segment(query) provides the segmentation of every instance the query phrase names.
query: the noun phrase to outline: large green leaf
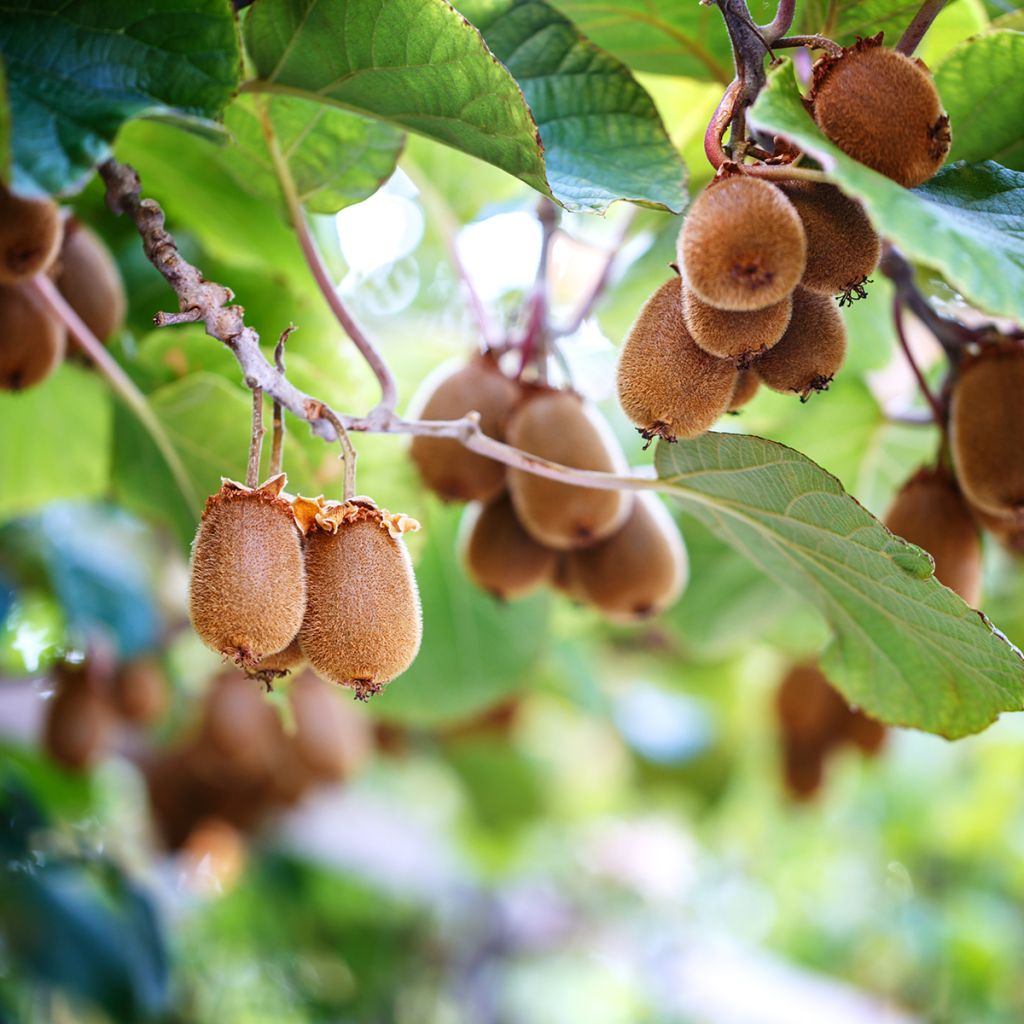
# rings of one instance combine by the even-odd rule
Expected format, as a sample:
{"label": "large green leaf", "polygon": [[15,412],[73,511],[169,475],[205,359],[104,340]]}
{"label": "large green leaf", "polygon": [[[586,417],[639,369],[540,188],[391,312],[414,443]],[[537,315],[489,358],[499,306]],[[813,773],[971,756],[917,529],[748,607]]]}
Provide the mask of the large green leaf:
{"label": "large green leaf", "polygon": [[785,65],[770,74],[768,84],[749,113],[749,122],[760,129],[786,136],[821,163],[844,190],[862,200],[876,228],[913,260],[937,270],[972,302],[991,314],[1002,314],[1024,322],[1024,173],[1009,170],[991,162],[974,165],[949,165],[921,188],[907,190],[849,157],[824,138],[804,108],[790,66]]}
{"label": "large green leaf", "polygon": [[423,605],[423,645],[411,668],[388,687],[370,706],[384,717],[427,726],[470,717],[518,689],[527,687],[545,639],[548,602],[543,595],[504,605],[469,582],[455,555],[460,509],[432,502],[423,518],[423,532],[416,573]]}
{"label": "large green leaf", "polygon": [[480,29],[489,48],[502,60],[520,85],[540,130],[548,178],[556,195],[573,209],[601,211],[619,197],[662,205],[678,213],[685,205],[685,170],[667,135],[653,101],[623,63],[591,44],[564,16],[543,0],[460,0],[459,9]]}
{"label": "large green leaf", "polygon": [[6,65],[13,126],[14,181],[17,188],[57,192],[73,189],[104,156],[122,122],[142,115],[169,118],[185,123],[217,116],[239,83],[240,57],[231,5],[225,0],[149,0],[144,4],[127,5],[113,0],[87,0],[71,4],[63,0],[9,0],[0,19],[0,49]]}
{"label": "large green leaf", "polygon": [[988,159],[1024,171],[1024,78],[1020,73],[1024,65],[1024,32],[1001,30],[976,36],[952,51],[936,70],[936,81],[945,107],[950,117],[953,139],[950,159],[972,162]]}
{"label": "large green leaf", "polygon": [[[631,198],[678,208],[683,166],[665,138],[650,100],[621,67],[582,41],[570,26],[542,3],[527,4],[532,22],[506,21],[495,29],[502,45],[525,44],[521,53],[507,55],[533,82],[541,129],[516,81],[486,44],[479,31],[443,0],[260,0],[245,21],[246,44],[258,77],[245,88],[329,103],[419,133],[498,166],[571,209],[600,210],[618,198]],[[632,153],[642,138],[649,161],[656,146],[658,165],[644,170]],[[606,159],[595,167],[591,153],[604,148]],[[587,78],[600,74],[602,86],[594,89]],[[568,62],[553,76],[559,58]],[[615,160],[606,158],[613,147],[617,150]]]}
{"label": "large green leaf", "polygon": [[710,433],[692,442],[659,445],[654,462],[666,490],[683,507],[774,579],[808,598],[822,611],[834,631],[834,639],[824,655],[823,668],[847,698],[878,719],[954,738],[981,730],[1002,712],[1024,709],[1024,658],[988,621],[935,579],[928,554],[890,533],[845,492],[835,478],[800,453],[770,441],[751,436]]}
{"label": "large green leaf", "polygon": [[311,212],[329,214],[370,197],[393,172],[403,144],[403,134],[388,124],[300,98],[240,96],[225,110],[225,125],[233,139],[219,154],[221,163],[245,190],[271,203],[279,203],[281,195],[261,126],[261,107],[265,107],[303,206]]}
{"label": "large green leaf", "polygon": [[713,6],[670,0],[554,0],[554,5],[573,20],[588,37],[638,71],[715,80],[726,84],[734,76],[729,39],[720,13]]}

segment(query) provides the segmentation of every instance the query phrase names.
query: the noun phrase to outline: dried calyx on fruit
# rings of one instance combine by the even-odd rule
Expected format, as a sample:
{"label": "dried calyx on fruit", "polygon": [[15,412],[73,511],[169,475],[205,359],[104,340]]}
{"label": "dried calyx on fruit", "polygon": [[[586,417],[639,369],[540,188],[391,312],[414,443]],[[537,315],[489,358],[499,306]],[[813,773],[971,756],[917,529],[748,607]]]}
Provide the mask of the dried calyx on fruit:
{"label": "dried calyx on fruit", "polygon": [[402,536],[420,527],[413,518],[379,509],[371,499],[360,497],[344,502],[297,498],[295,504],[298,519],[307,525],[306,550],[307,606],[299,634],[301,649],[312,668],[324,678],[353,689],[357,697],[364,700],[380,692],[384,685],[407,669],[416,656],[421,638],[421,606],[412,567]]}
{"label": "dried calyx on fruit", "polygon": [[3,326],[3,336],[0,340],[0,389],[16,391],[34,386],[51,374],[64,358],[66,343],[66,332],[62,324],[54,317],[23,287],[0,284],[0,322]]}
{"label": "dried calyx on fruit", "polygon": [[535,540],[520,524],[508,495],[504,494],[486,504],[467,507],[461,528],[462,559],[469,577],[480,587],[501,600],[511,600],[524,596],[550,580],[555,571],[556,553]]}
{"label": "dried calyx on fruit", "polygon": [[758,310],[736,312],[719,309],[706,303],[684,285],[682,289],[682,311],[684,320],[694,342],[703,350],[716,358],[734,360],[742,367],[752,358],[774,346],[783,336],[790,320],[792,301],[789,295],[778,303]]}
{"label": "dried calyx on fruit", "polygon": [[255,490],[226,479],[217,493],[208,499],[192,549],[190,596],[190,614],[195,631],[209,647],[246,669],[255,668],[262,659],[287,647],[298,632],[305,611],[306,593],[300,532],[291,504],[280,496],[286,479],[282,473]]}
{"label": "dried calyx on fruit", "polygon": [[977,528],[954,478],[948,471],[940,467],[922,467],[904,483],[884,519],[889,530],[929,552],[935,562],[935,576],[941,583],[958,593],[969,605],[976,606],[980,598],[982,575],[982,550]]}
{"label": "dried calyx on fruit", "polygon": [[25,281],[48,268],[56,256],[60,243],[62,230],[60,213],[55,203],[48,198],[31,198],[15,195],[0,184],[0,283],[10,284]]}
{"label": "dried calyx on fruit", "polygon": [[956,475],[963,494],[971,504],[989,515],[1013,519],[1024,526],[1024,424],[1024,345],[1014,342],[985,345],[977,355],[965,357],[953,388],[950,412],[950,441]]}
{"label": "dried calyx on fruit", "polygon": [[803,277],[806,260],[806,238],[795,207],[777,187],[761,179],[738,175],[715,179],[695,201],[684,222],[678,241],[678,261],[686,285],[703,301],[722,310],[743,311],[757,310],[782,302]]}
{"label": "dried calyx on fruit", "polygon": [[706,432],[729,407],[736,387],[737,369],[734,363],[711,356],[697,345],[690,334],[683,317],[681,288],[678,278],[672,278],[659,287],[645,304],[631,328],[621,351],[617,373],[618,398],[622,409],[646,440],[658,437],[671,441],[696,437]]}
{"label": "dried calyx on fruit", "polygon": [[[428,420],[457,420],[474,410],[480,414],[480,429],[488,436],[501,440],[509,414],[520,397],[520,385],[502,374],[493,355],[483,354],[472,359],[467,365],[435,382],[426,382],[428,397],[419,409],[417,418]],[[489,500],[501,492],[505,484],[505,468],[503,464],[471,451],[454,439],[417,436],[413,438],[410,453],[425,484],[445,501]]]}
{"label": "dried calyx on fruit", "polygon": [[60,292],[97,339],[105,341],[120,330],[123,325],[126,309],[126,297],[121,275],[110,251],[96,233],[71,217],[66,223],[56,282]]}
{"label": "dried calyx on fruit", "polygon": [[779,185],[795,207],[802,221],[807,241],[807,257],[805,270],[800,283],[803,287],[825,295],[840,295],[847,299],[866,295],[864,285],[880,259],[881,243],[861,205],[830,184],[806,182],[790,182]]}
{"label": "dried calyx on fruit", "polygon": [[[603,419],[574,392],[534,387],[509,419],[507,438],[509,443],[527,453],[577,469],[614,473],[626,472],[625,457]],[[515,512],[524,529],[538,542],[556,550],[564,550],[591,545],[610,535],[623,524],[631,509],[632,496],[626,491],[597,489],[562,483],[524,470],[509,469],[508,486]]]}
{"label": "dried calyx on fruit", "polygon": [[832,298],[798,287],[794,293],[792,314],[789,326],[778,344],[752,362],[751,366],[764,384],[773,390],[784,393],[796,393],[805,401],[812,393],[826,389],[842,365],[846,354],[847,340],[845,325],[836,303]]}
{"label": "dried calyx on fruit", "polygon": [[908,188],[919,185],[936,173],[947,156],[951,143],[950,125],[931,76],[921,62],[882,45],[882,33],[872,38],[860,40],[840,55],[824,57],[815,64],[813,87],[810,96],[815,120],[825,135],[847,155]]}

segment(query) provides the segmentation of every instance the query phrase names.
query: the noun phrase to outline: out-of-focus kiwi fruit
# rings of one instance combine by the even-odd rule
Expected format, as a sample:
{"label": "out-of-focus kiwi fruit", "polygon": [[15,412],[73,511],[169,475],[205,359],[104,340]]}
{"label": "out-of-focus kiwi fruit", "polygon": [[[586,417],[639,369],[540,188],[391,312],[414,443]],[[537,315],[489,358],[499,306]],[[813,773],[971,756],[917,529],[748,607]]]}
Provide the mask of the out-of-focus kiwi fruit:
{"label": "out-of-focus kiwi fruit", "polygon": [[659,614],[674,603],[683,591],[688,578],[688,559],[682,537],[673,519],[654,495],[644,493],[637,495],[630,517],[619,531],[596,546],[571,553],[569,573],[585,600],[611,621],[625,623],[639,621]]}
{"label": "out-of-focus kiwi fruit", "polygon": [[64,358],[66,344],[66,332],[62,324],[21,287],[0,284],[0,323],[4,332],[0,342],[0,389],[16,391],[34,386],[50,375]]}
{"label": "out-of-focus kiwi fruit", "polygon": [[678,261],[686,285],[703,301],[722,310],[747,311],[765,308],[783,301],[804,275],[806,256],[806,237],[796,209],[779,188],[766,181],[747,176],[735,176],[714,180],[691,206],[678,239]]}
{"label": "out-of-focus kiwi fruit", "polygon": [[302,650],[312,668],[324,678],[353,689],[358,699],[367,699],[408,668],[417,654],[421,638],[421,607],[411,563],[401,533],[419,526],[414,520],[377,509],[367,498],[347,502],[326,504],[306,538],[306,571],[309,597],[299,636]]}
{"label": "out-of-focus kiwi fruit", "polygon": [[168,700],[167,679],[159,663],[152,657],[137,657],[121,666],[114,678],[112,690],[112,703],[118,714],[127,721],[141,725],[148,725],[158,720],[166,711]]}
{"label": "out-of-focus kiwi fruit", "polygon": [[812,393],[826,389],[842,365],[846,354],[847,336],[845,325],[836,303],[832,298],[798,287],[794,293],[792,314],[789,326],[778,344],[752,362],[752,367],[765,385],[778,392],[799,394],[804,400]]}
{"label": "out-of-focus kiwi fruit", "polygon": [[806,663],[792,666],[782,681],[776,696],[776,711],[782,731],[804,743],[817,743],[824,748],[842,736],[848,706],[816,665]]}
{"label": "out-of-focus kiwi fruit", "polygon": [[474,583],[500,600],[512,600],[526,595],[550,580],[554,573],[557,553],[534,539],[520,524],[509,497],[506,493],[486,504],[475,504],[467,507],[460,532],[463,565]]}
{"label": "out-of-focus kiwi fruit", "polygon": [[32,198],[15,195],[0,184],[0,283],[11,284],[25,281],[48,268],[56,256],[60,245],[62,230],[60,211],[50,198]]}
{"label": "out-of-focus kiwi fruit", "polygon": [[118,332],[123,325],[126,311],[126,299],[123,281],[114,258],[105,244],[92,229],[71,218],[66,224],[56,283],[63,296],[94,335],[101,341],[105,341]]}
{"label": "out-of-focus kiwi fruit", "polygon": [[[479,412],[482,433],[501,440],[507,418],[520,397],[519,385],[501,373],[493,356],[480,355],[438,383],[422,406],[417,418],[428,420],[456,420],[473,411]],[[469,450],[454,439],[413,437],[410,454],[425,484],[445,501],[489,500],[497,495],[505,486],[505,465]]]}
{"label": "out-of-focus kiwi fruit", "polygon": [[784,738],[782,744],[783,766],[783,777],[786,788],[792,798],[799,801],[807,801],[813,798],[823,783],[827,751],[817,746],[805,744],[791,738]]}
{"label": "out-of-focus kiwi fruit", "polygon": [[950,150],[951,138],[949,123],[932,78],[922,63],[881,44],[881,36],[860,40],[841,55],[823,57],[815,66],[811,98],[814,118],[825,135],[847,155],[908,188],[921,184],[938,171]]}
{"label": "out-of-focus kiwi fruit", "polygon": [[824,295],[845,295],[859,290],[877,265],[881,254],[881,243],[860,203],[847,196],[834,185],[814,182],[789,182],[780,186],[795,207],[802,221],[807,241],[806,267],[800,283],[804,287]]}
{"label": "out-of-focus kiwi fruit", "polygon": [[789,323],[792,303],[791,296],[787,295],[778,303],[754,311],[731,311],[719,309],[706,303],[684,285],[682,291],[682,309],[684,321],[695,343],[707,353],[720,359],[735,359],[742,365],[751,358],[774,346],[782,337]]}
{"label": "out-of-focus kiwi fruit", "polygon": [[262,658],[255,666],[247,670],[249,674],[261,679],[269,684],[273,679],[283,677],[296,670],[305,664],[305,657],[302,652],[297,634],[286,648]]}
{"label": "out-of-focus kiwi fruit", "polygon": [[263,780],[272,772],[283,735],[283,728],[276,709],[265,699],[260,683],[235,670],[226,670],[214,679],[206,696],[200,738],[202,749],[196,759],[197,764],[203,761],[202,754],[208,752],[212,755],[204,766],[213,777],[222,779],[228,774],[246,779]]}
{"label": "out-of-focus kiwi fruit", "polygon": [[1011,342],[984,347],[978,355],[964,359],[953,388],[950,412],[950,440],[956,476],[963,494],[971,504],[989,515],[1015,518],[1024,525],[1024,375],[1024,345]]}
{"label": "out-of-focus kiwi fruit", "polygon": [[[573,392],[536,388],[517,409],[508,422],[507,437],[510,444],[530,454],[577,469],[621,474],[627,468],[624,456],[602,417]],[[509,469],[508,486],[515,513],[524,529],[541,544],[559,551],[588,546],[610,535],[624,523],[632,507],[632,497],[628,492],[590,488],[566,484],[519,469]]]}
{"label": "out-of-focus kiwi fruit", "polygon": [[243,668],[254,668],[262,659],[289,646],[302,624],[306,595],[300,532],[290,504],[278,496],[285,481],[280,475],[254,491],[227,480],[218,492],[207,500],[192,551],[190,613],[195,630],[205,644]]}
{"label": "out-of-focus kiwi fruit", "polygon": [[747,404],[756,394],[760,386],[760,381],[754,369],[747,368],[738,373],[734,392],[727,411],[735,412]]}
{"label": "out-of-focus kiwi fruit", "polygon": [[970,511],[975,521],[979,527],[989,533],[1010,553],[1016,555],[1024,555],[1024,517],[1015,515],[1007,516],[996,516],[985,512],[975,506],[969,505]]}
{"label": "out-of-focus kiwi fruit", "polygon": [[729,407],[736,388],[737,369],[734,363],[711,356],[697,345],[689,333],[683,317],[681,288],[678,279],[672,278],[660,286],[646,302],[632,326],[621,351],[617,373],[618,398],[622,409],[646,439],[658,437],[668,440],[697,437],[707,431]]}
{"label": "out-of-focus kiwi fruit", "polygon": [[935,576],[943,584],[956,592],[972,607],[979,603],[982,583],[982,549],[976,525],[952,475],[941,467],[922,467],[904,483],[885,516],[885,524],[892,532],[929,552],[935,562]]}
{"label": "out-of-focus kiwi fruit", "polygon": [[887,729],[883,724],[867,716],[859,710],[851,710],[848,717],[844,736],[845,740],[855,746],[867,756],[873,756],[879,753],[884,746],[887,734]]}
{"label": "out-of-focus kiwi fruit", "polygon": [[113,716],[109,703],[86,668],[74,666],[60,666],[57,671],[56,690],[47,707],[44,723],[43,746],[48,755],[59,764],[73,772],[83,772],[93,766],[106,751],[113,724]]}
{"label": "out-of-focus kiwi fruit", "polygon": [[343,703],[339,692],[310,672],[305,672],[296,676],[289,686],[288,695],[295,723],[294,744],[298,756],[317,779],[335,781],[351,776],[369,757],[373,748],[372,727],[366,715],[351,702]]}

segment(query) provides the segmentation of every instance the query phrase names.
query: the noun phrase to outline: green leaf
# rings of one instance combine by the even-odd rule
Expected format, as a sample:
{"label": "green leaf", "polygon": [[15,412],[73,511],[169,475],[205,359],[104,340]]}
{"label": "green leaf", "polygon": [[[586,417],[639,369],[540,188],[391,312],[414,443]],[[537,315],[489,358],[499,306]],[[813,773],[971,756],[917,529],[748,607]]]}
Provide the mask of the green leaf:
{"label": "green leaf", "polygon": [[768,84],[749,113],[749,122],[757,128],[786,136],[820,163],[844,190],[861,200],[877,230],[894,242],[908,258],[938,271],[966,298],[990,314],[1010,316],[1024,323],[1024,174],[987,162],[970,166],[956,164],[945,168],[923,186],[909,191],[849,157],[824,138],[804,108],[791,68],[785,65],[770,74]]}
{"label": "green leaf", "polygon": [[1024,658],[985,618],[933,578],[928,554],[890,533],[845,492],[835,478],[800,453],[770,441],[751,436],[710,433],[694,441],[659,445],[654,462],[668,492],[688,512],[780,583],[812,600],[834,629],[834,639],[824,655],[823,670],[848,699],[878,719],[955,738],[981,730],[1002,712],[1024,708]]}
{"label": "green leaf", "polygon": [[503,61],[521,87],[538,126],[544,148],[547,177],[556,196],[571,209],[603,212],[612,201],[623,198],[680,211],[685,207],[685,170],[665,131],[653,101],[625,66],[582,36],[570,21],[543,0],[460,0],[459,9],[479,28],[492,52]]}
{"label": "green leaf", "polygon": [[5,58],[13,125],[14,181],[16,188],[54,193],[76,189],[97,162],[105,158],[120,124],[134,117],[157,116],[192,125],[199,119],[217,117],[238,84],[241,61],[231,5],[224,0],[151,0],[143,7],[106,0],[71,4],[58,0],[13,0],[6,4],[0,26],[0,52]]}
{"label": "green leaf", "polygon": [[548,601],[543,595],[503,605],[468,581],[456,557],[456,538],[461,510],[431,502],[423,523],[420,554],[415,565],[423,608],[423,645],[412,667],[372,701],[371,707],[383,717],[423,725],[432,725],[466,718],[490,706],[516,690],[526,688],[545,641]]}
{"label": "green leaf", "polygon": [[9,185],[11,177],[11,123],[10,108],[8,100],[6,74],[2,61],[0,61],[0,181]]}
{"label": "green leaf", "polygon": [[281,204],[281,195],[261,126],[261,106],[267,105],[273,129],[288,164],[302,204],[310,212],[332,214],[373,194],[392,174],[403,145],[403,134],[388,124],[300,98],[241,96],[226,108],[224,122],[233,139],[219,154],[219,160],[244,190],[271,203]]}
{"label": "green leaf", "polygon": [[0,520],[31,511],[58,499],[98,497],[104,493],[109,481],[112,416],[110,394],[104,381],[93,372],[65,363],[50,377],[39,385],[20,393],[0,392],[0,421],[6,441],[0,445],[0,477],[6,484],[0,491]]}
{"label": "green leaf", "polygon": [[887,45],[894,45],[920,7],[920,0],[857,0],[836,4],[823,0],[809,0],[801,6],[800,25],[806,31],[823,33],[846,45],[853,43],[858,36],[870,36],[882,31]]}
{"label": "green leaf", "polygon": [[[615,199],[634,199],[658,205],[681,205],[683,168],[663,133],[654,105],[625,69],[583,41],[566,21],[543,3],[521,0],[511,21],[502,16],[493,27],[500,46],[508,48],[507,58],[519,67],[539,108],[537,121],[516,81],[485,43],[479,31],[443,0],[262,0],[245,21],[246,46],[260,79],[246,88],[329,103],[419,133],[500,167],[570,209],[602,210]],[[633,152],[642,144],[647,162],[658,161],[645,169]],[[489,12],[506,13],[507,3]],[[593,160],[595,145],[603,159]]]}
{"label": "green leaf", "polygon": [[554,0],[554,5],[570,18],[590,39],[638,71],[687,77],[728,83],[733,76],[730,44],[723,20],[717,9],[697,3],[682,3],[672,0]]}
{"label": "green leaf", "polygon": [[1024,171],[1024,78],[1020,75],[1024,62],[1024,32],[1004,30],[991,32],[974,37],[952,51],[936,70],[935,79],[945,107],[950,117],[953,139],[950,160],[978,161],[992,159],[1006,166]]}

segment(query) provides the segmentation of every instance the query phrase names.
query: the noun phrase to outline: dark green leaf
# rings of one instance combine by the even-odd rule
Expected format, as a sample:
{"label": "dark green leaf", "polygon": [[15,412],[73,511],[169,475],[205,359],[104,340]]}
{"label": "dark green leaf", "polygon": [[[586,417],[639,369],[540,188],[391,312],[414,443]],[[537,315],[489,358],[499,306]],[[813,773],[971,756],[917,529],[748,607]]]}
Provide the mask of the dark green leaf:
{"label": "dark green leaf", "polygon": [[8,100],[6,74],[2,61],[0,61],[0,181],[9,185],[11,177],[11,124],[10,109]]}
{"label": "dark green leaf", "polygon": [[548,179],[556,196],[570,209],[600,212],[619,197],[680,211],[685,205],[685,169],[666,134],[655,105],[624,64],[590,43],[567,19],[542,0],[460,0],[458,7],[480,30],[493,53],[504,62],[521,87],[541,133]]}
{"label": "dark green leaf", "polygon": [[804,4],[798,5],[800,26],[807,32],[820,32],[846,45],[853,44],[858,36],[867,37],[883,31],[887,45],[894,45],[920,7],[920,0],[855,0],[836,4],[825,0],[808,0]]}
{"label": "dark green leaf", "polygon": [[787,137],[820,162],[842,188],[862,201],[875,226],[912,260],[939,271],[952,286],[988,313],[1009,316],[1024,323],[1024,173],[1009,170],[991,162],[967,166],[960,164],[948,166],[923,186],[909,191],[842,153],[822,135],[805,110],[790,65],[770,73],[768,85],[748,115],[752,125]]}
{"label": "dark green leaf", "polygon": [[658,445],[655,462],[665,490],[693,515],[775,580],[811,600],[831,624],[835,638],[824,654],[823,668],[845,696],[875,718],[894,724],[911,726],[953,738],[981,730],[1002,712],[1024,708],[1024,659],[981,615],[933,578],[928,554],[891,534],[844,491],[835,478],[795,450],[752,436],[710,433],[692,442]]}
{"label": "dark green leaf", "polygon": [[110,0],[70,3],[63,0],[12,0],[5,7],[0,25],[0,50],[6,63],[13,125],[14,183],[19,189],[55,192],[74,190],[97,162],[104,158],[122,122],[140,116],[157,116],[193,125],[197,119],[217,117],[239,82],[240,56],[231,5],[224,0],[150,0],[144,5],[128,5]]}

